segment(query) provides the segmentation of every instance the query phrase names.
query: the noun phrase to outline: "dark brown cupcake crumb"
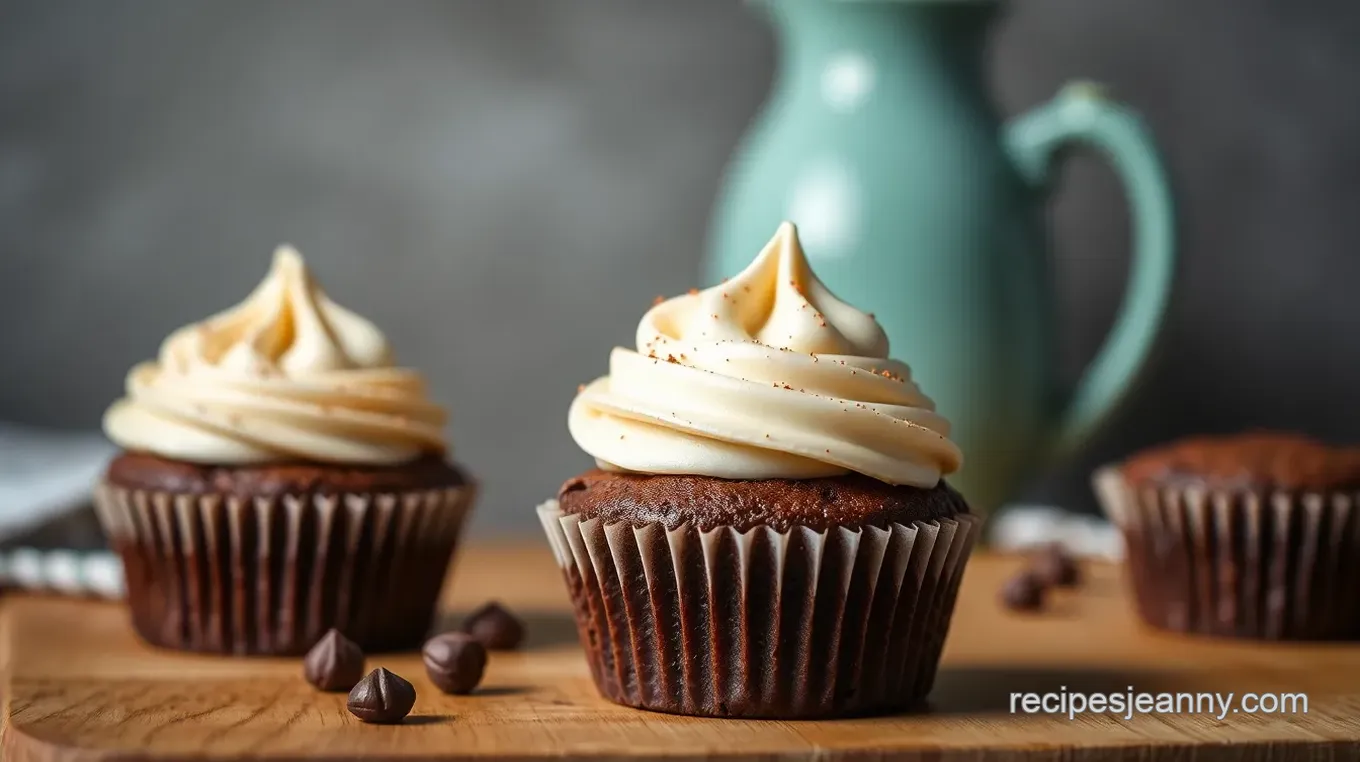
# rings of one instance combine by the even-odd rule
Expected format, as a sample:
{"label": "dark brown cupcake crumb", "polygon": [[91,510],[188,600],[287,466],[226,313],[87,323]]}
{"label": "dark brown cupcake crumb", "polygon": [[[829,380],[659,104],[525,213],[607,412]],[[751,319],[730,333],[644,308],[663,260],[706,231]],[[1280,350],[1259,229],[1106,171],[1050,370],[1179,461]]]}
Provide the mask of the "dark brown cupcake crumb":
{"label": "dark brown cupcake crumb", "polygon": [[567,481],[559,491],[558,502],[564,513],[611,522],[628,521],[636,525],[659,522],[672,529],[688,522],[702,531],[725,525],[741,531],[764,524],[783,532],[796,525],[822,530],[837,526],[875,526],[884,528],[890,524],[951,518],[969,512],[962,497],[942,481],[932,489],[890,485],[860,474],[816,479],[731,480],[691,475],[653,475],[609,472],[596,469]]}
{"label": "dark brown cupcake crumb", "polygon": [[187,494],[215,494],[266,497],[289,494],[324,494],[400,492],[461,486],[468,482],[466,474],[436,453],[399,465],[370,467],[333,464],[291,463],[225,466],[204,465],[172,460],[147,453],[125,452],[110,462],[105,479],[114,486],[130,489]]}
{"label": "dark brown cupcake crumb", "polygon": [[521,621],[498,602],[492,601],[482,606],[466,618],[461,630],[478,641],[488,650],[512,650],[519,647],[525,636],[525,628]]}
{"label": "dark brown cupcake crumb", "polygon": [[1142,452],[1127,460],[1120,471],[1131,484],[1182,485],[1186,483],[1201,483],[1213,488],[1233,490],[1329,490],[1360,486],[1360,447],[1331,446],[1297,434],[1273,432],[1252,432],[1237,435],[1193,437]]}
{"label": "dark brown cupcake crumb", "polygon": [[1033,572],[1023,571],[1010,579],[1002,588],[1000,592],[1000,600],[1003,606],[1009,610],[1021,612],[1038,612],[1044,607],[1046,596],[1046,588],[1043,582]]}

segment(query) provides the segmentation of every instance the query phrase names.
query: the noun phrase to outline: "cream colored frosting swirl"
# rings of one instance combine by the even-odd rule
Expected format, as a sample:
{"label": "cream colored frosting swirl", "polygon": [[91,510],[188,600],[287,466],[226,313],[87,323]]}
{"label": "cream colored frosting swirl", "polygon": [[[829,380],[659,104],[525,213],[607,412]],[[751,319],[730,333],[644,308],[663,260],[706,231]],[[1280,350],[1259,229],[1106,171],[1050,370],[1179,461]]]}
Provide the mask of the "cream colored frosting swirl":
{"label": "cream colored frosting swirl", "polygon": [[812,273],[792,224],[786,222],[750,266],[724,284],[660,302],[644,316],[637,331],[637,351],[616,347],[610,357],[610,374],[582,388],[571,406],[568,425],[575,441],[605,469],[648,473],[691,474],[733,479],[812,478],[858,472],[891,484],[929,488],[961,465],[961,452],[948,438],[949,424],[912,380],[908,365],[888,358],[888,339],[874,318],[838,300]]}
{"label": "cream colored frosting swirl", "polygon": [[184,461],[226,465],[296,460],[351,464],[380,465],[402,463],[428,452],[444,452],[445,412],[426,398],[424,380],[412,370],[395,367],[387,340],[372,323],[332,302],[315,281],[299,254],[291,247],[279,247],[266,279],[240,304],[202,322],[180,328],[164,341],[157,361],[137,365],[127,377],[126,396],[111,406],[104,416],[104,432],[119,446]]}

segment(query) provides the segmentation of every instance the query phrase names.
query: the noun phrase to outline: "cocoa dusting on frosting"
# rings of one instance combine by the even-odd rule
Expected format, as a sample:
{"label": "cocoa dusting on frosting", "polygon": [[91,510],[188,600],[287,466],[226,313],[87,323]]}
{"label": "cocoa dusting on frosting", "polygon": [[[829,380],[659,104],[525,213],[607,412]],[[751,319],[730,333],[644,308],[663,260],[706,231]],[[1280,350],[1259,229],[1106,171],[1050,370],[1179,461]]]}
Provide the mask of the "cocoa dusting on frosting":
{"label": "cocoa dusting on frosting", "polygon": [[1207,486],[1226,489],[1251,489],[1326,490],[1360,486],[1360,447],[1332,446],[1300,435],[1280,432],[1256,431],[1237,435],[1194,437],[1142,452],[1128,459],[1121,468],[1126,479],[1135,484],[1202,482]]}
{"label": "cocoa dusting on frosting", "polygon": [[[619,472],[696,475],[732,479],[812,479],[858,472],[888,484],[930,488],[961,466],[962,454],[948,438],[950,425],[913,381],[909,367],[889,357],[888,337],[872,317],[837,299],[813,273],[791,224],[785,223],[751,265],[727,285],[689,293],[657,304],[643,317],[637,332],[636,350],[617,347],[610,355],[610,374],[593,382],[577,395],[568,415],[573,439],[605,469]],[[731,293],[739,285],[745,297],[732,300]]]}

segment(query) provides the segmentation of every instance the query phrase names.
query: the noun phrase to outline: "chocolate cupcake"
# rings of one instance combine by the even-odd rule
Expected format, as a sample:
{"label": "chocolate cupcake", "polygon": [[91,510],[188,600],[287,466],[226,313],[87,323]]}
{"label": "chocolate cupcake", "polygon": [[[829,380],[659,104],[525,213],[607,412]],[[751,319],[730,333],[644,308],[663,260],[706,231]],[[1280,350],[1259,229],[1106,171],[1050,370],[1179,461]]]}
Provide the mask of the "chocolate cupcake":
{"label": "chocolate cupcake", "polygon": [[1353,595],[1360,576],[1360,448],[1333,447],[1293,434],[1257,432],[1233,436],[1192,438],[1135,455],[1123,463],[1099,470],[1093,482],[1107,515],[1121,529],[1126,542],[1129,574],[1140,617],[1152,626],[1173,631],[1269,640],[1353,640],[1360,636],[1360,606]]}
{"label": "chocolate cupcake", "polygon": [[582,388],[569,412],[569,429],[579,445],[596,459],[598,468],[571,479],[538,510],[574,602],[578,628],[595,683],[604,697],[624,705],[670,713],[726,717],[815,718],[888,712],[918,706],[931,688],[967,556],[977,532],[964,500],[940,478],[959,467],[962,455],[948,437],[948,423],[912,381],[908,367],[888,357],[887,337],[873,318],[836,299],[811,272],[792,225],[786,223],[750,267],[723,285],[658,303],[641,321],[636,350],[614,349],[608,375]]}
{"label": "chocolate cupcake", "polygon": [[472,480],[449,460],[443,435],[446,413],[426,398],[423,379],[414,371],[395,366],[386,339],[371,323],[328,300],[294,249],[279,248],[267,278],[243,303],[212,318],[176,331],[163,343],[158,360],[136,366],[128,377],[126,397],[113,404],[104,417],[105,433],[125,450],[109,466],[95,497],[101,520],[125,567],[128,600],[135,629],[149,643],[176,649],[233,654],[301,654],[333,627],[370,652],[417,647],[427,631],[460,530],[476,492]]}

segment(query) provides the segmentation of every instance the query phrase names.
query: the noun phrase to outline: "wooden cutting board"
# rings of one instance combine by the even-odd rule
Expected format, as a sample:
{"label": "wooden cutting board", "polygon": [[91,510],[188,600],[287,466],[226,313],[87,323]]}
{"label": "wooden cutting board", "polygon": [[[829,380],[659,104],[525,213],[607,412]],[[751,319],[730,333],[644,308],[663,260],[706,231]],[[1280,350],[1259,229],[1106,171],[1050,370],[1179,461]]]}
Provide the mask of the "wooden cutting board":
{"label": "wooden cutting board", "polygon": [[[820,722],[722,721],[660,715],[617,707],[597,698],[576,642],[563,587],[546,546],[482,546],[464,553],[451,588],[450,609],[463,611],[494,596],[525,615],[532,629],[527,650],[493,656],[482,691],[467,697],[446,697],[430,686],[414,654],[370,659],[413,681],[419,694],[413,715],[401,726],[364,726],[345,712],[345,695],[316,693],[300,679],[300,661],[197,657],[156,651],[137,642],[119,605],[26,597],[9,598],[0,609],[0,657],[6,665],[4,749],[6,762],[69,760],[414,759],[548,758],[839,759],[992,760],[1184,760],[1332,760],[1360,756],[1360,646],[1286,646],[1206,640],[1147,632],[1134,622],[1115,566],[1090,566],[1090,582],[1080,591],[1058,597],[1047,615],[1021,617],[997,606],[996,589],[1020,562],[1014,558],[979,556],[971,563],[929,713],[886,718]],[[1011,714],[1011,692],[1126,692],[1130,686],[1139,691],[1306,691],[1308,714],[1230,715],[1222,720],[1204,715],[1068,716]]]}

